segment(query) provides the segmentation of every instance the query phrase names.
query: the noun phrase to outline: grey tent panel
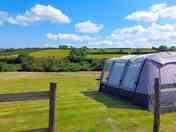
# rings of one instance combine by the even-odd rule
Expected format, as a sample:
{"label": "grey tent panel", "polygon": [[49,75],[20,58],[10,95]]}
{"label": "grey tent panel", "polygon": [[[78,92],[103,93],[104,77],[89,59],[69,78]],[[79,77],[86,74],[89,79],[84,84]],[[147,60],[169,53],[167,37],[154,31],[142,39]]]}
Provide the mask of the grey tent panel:
{"label": "grey tent panel", "polygon": [[[125,56],[118,58],[113,58],[106,61],[104,70],[102,72],[101,86],[103,86],[102,92],[107,93],[117,96],[118,96],[132,100],[136,103],[143,106],[147,107],[152,110],[153,102],[152,97],[154,93],[154,82],[155,78],[159,78],[161,87],[164,86],[166,87],[163,92],[163,89],[161,89],[161,105],[166,108],[176,108],[176,57],[176,53],[174,52],[162,52],[160,53],[149,54],[143,55],[131,55]],[[108,78],[107,81],[104,81],[103,78]],[[106,68],[106,66],[107,65],[110,67]],[[108,70],[108,75],[107,72],[107,68]]]}
{"label": "grey tent panel", "polygon": [[121,78],[123,74],[125,68],[126,62],[116,62],[112,65],[112,69],[113,73],[112,71],[111,74],[109,76],[108,84],[113,87],[118,88],[118,87],[120,84]]}

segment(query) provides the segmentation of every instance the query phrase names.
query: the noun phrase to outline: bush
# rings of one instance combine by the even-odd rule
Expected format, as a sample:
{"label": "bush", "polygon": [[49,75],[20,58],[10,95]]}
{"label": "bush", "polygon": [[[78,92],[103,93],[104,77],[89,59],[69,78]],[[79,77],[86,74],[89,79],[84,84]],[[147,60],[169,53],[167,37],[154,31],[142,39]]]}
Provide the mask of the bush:
{"label": "bush", "polygon": [[168,49],[168,47],[164,45],[162,45],[158,47],[159,51],[167,51]]}
{"label": "bush", "polygon": [[72,48],[70,52],[70,53],[67,58],[72,62],[79,62],[83,61],[87,59],[87,53],[88,55],[87,48]]}
{"label": "bush", "polygon": [[32,60],[32,57],[26,54],[21,54],[20,56],[19,54],[15,60],[15,63],[24,63]]}
{"label": "bush", "polygon": [[31,71],[44,72],[45,71],[43,65],[44,64],[40,61],[36,61],[38,60],[34,61],[36,60],[29,60],[31,61],[26,61],[21,64],[21,71],[29,71],[33,72]]}
{"label": "bush", "polygon": [[58,48],[61,49],[68,49],[70,47],[66,45],[59,45]]}
{"label": "bush", "polygon": [[84,61],[80,63],[81,69],[79,70],[84,71],[89,71],[91,68],[91,63],[88,62],[88,61]]}
{"label": "bush", "polygon": [[100,70],[101,68],[102,60],[95,60],[88,58],[87,57],[87,48],[79,48],[81,49],[72,48],[72,49],[69,56],[68,57],[64,59],[50,58],[34,58],[30,56],[27,54],[21,54],[16,57],[17,58],[7,59],[1,59],[0,62],[0,71],[21,71],[40,72],[49,72],[70,71],[81,71]]}
{"label": "bush", "polygon": [[0,70],[1,72],[14,71],[18,71],[19,69],[19,67],[17,65],[4,63],[5,62],[1,62],[0,65]]}
{"label": "bush", "polygon": [[93,60],[90,67],[91,67],[90,70],[93,71],[97,71],[102,70],[103,66],[104,60]]}
{"label": "bush", "polygon": [[81,65],[78,63],[68,63],[68,64],[65,69],[65,71],[71,72],[80,71],[81,69]]}
{"label": "bush", "polygon": [[176,46],[172,46],[168,49],[171,51],[176,51]]}
{"label": "bush", "polygon": [[56,72],[60,69],[59,68],[60,61],[56,59],[48,59],[44,61],[43,65],[44,71],[49,72]]}

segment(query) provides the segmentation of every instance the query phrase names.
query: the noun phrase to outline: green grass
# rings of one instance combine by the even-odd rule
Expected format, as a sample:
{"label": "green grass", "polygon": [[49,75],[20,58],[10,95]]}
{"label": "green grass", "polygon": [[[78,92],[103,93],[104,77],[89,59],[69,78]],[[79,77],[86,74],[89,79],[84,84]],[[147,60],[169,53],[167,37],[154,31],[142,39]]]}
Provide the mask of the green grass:
{"label": "green grass", "polygon": [[29,54],[29,53],[41,50],[43,49],[8,49],[0,51],[0,57],[3,56],[8,57],[11,56],[9,57],[13,56],[11,57],[16,56],[20,54]]}
{"label": "green grass", "polygon": [[18,56],[16,55],[0,55],[0,59],[7,59],[16,58]]}
{"label": "green grass", "polygon": [[34,57],[43,58],[54,57],[59,58],[63,58],[67,56],[69,54],[70,50],[60,49],[47,49],[49,50],[44,50],[33,52],[30,54]]}
{"label": "green grass", "polygon": [[[57,97],[56,132],[152,132],[152,114],[149,112],[136,106],[132,105],[128,102],[117,100],[112,99],[111,97],[105,96],[97,92],[98,89],[95,78],[99,77],[99,73],[95,72],[87,72],[65,73],[27,73],[25,72],[17,73],[0,73],[0,93],[14,93],[18,92],[39,91],[48,90],[48,86],[49,82],[54,81],[58,82]],[[0,132],[12,132],[31,129],[34,128],[43,128],[47,127],[48,113],[48,101],[28,101],[26,102],[0,103]],[[175,132],[176,128],[175,126],[176,122],[175,117],[176,117],[176,113],[170,113],[162,115],[161,120],[161,132]]]}
{"label": "green grass", "polygon": [[[70,50],[60,49],[47,49],[49,50],[44,50],[33,52],[30,54],[34,57],[43,58],[54,57],[59,58],[63,58],[67,56],[69,54]],[[89,58],[100,59],[104,59],[109,58],[122,56],[119,54],[89,54],[95,52],[92,50],[88,55]]]}
{"label": "green grass", "polygon": [[[69,54],[70,50],[71,49],[57,49],[59,48],[53,49],[47,49],[43,48],[39,49],[35,48],[37,49],[12,49],[1,51],[0,52],[0,59],[9,58],[13,58],[19,55],[20,54],[29,54],[33,56],[33,57],[40,58],[47,58],[49,57],[62,58],[66,57]],[[99,49],[95,49],[91,48],[93,49],[88,49],[88,57],[95,59],[105,59],[114,57],[118,57],[124,55],[125,55],[124,53],[130,53],[137,51],[135,50],[137,49],[123,48],[113,48]],[[148,48],[142,48],[141,47],[140,52],[145,53],[154,52],[155,50]],[[121,55],[120,53],[121,51],[125,52]]]}

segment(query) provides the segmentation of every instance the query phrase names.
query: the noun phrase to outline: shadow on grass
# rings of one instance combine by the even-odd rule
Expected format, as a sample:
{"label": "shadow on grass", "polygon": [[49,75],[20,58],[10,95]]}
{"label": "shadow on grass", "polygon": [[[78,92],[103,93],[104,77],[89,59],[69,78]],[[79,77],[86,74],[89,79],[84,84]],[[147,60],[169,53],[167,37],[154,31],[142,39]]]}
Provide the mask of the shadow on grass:
{"label": "shadow on grass", "polygon": [[48,129],[46,128],[40,128],[38,129],[34,129],[30,130],[18,131],[21,132],[48,132]]}
{"label": "shadow on grass", "polygon": [[125,100],[118,97],[116,97],[105,94],[102,93],[97,91],[85,91],[81,93],[83,93],[83,95],[84,95],[99,102],[104,104],[106,107],[113,108],[121,108],[132,109],[136,109],[147,110],[146,108],[132,104],[130,101]]}

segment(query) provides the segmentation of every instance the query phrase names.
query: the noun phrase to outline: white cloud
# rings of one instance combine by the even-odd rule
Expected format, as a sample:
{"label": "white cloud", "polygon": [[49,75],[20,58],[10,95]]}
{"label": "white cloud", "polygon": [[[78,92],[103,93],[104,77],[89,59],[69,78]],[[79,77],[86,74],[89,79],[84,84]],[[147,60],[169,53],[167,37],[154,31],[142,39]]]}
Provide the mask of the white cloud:
{"label": "white cloud", "polygon": [[69,34],[58,33],[58,34],[49,33],[45,35],[47,36],[46,37],[51,40],[58,40],[62,41],[77,42],[83,42],[88,41],[92,39],[90,36],[83,35]]}
{"label": "white cloud", "polygon": [[115,43],[120,44],[121,44],[132,47],[149,47],[163,45],[168,45],[176,44],[176,25],[168,24],[162,25],[154,23],[152,25],[146,28],[145,28],[140,25],[123,29],[121,29],[115,30],[109,38],[109,39]]}
{"label": "white cloud", "polygon": [[151,6],[150,9],[152,12],[159,12],[159,11],[164,9],[167,8],[167,4],[165,3],[159,3],[161,4],[156,4]]}
{"label": "white cloud", "polygon": [[144,27],[140,25],[135,25],[137,26],[123,28],[121,29],[117,29],[112,33],[114,33],[118,34],[116,33],[121,34],[125,34],[123,35],[128,34],[139,34],[144,32],[145,30],[145,28]]}
{"label": "white cloud", "polygon": [[34,6],[29,10],[26,10],[24,13],[16,15],[17,16],[11,16],[7,13],[9,12],[0,11],[0,23],[8,23],[12,24],[27,25],[31,24],[35,22],[43,21],[47,21],[59,23],[68,23],[70,22],[70,18],[64,14],[63,13],[62,11],[50,5],[42,5],[38,4]]}
{"label": "white cloud", "polygon": [[75,28],[77,32],[86,33],[96,33],[103,29],[103,25],[102,24],[98,24],[94,23],[89,20],[88,21],[77,23],[75,26]]}
{"label": "white cloud", "polygon": [[162,25],[154,23],[151,24],[151,25],[147,27],[143,27],[142,25],[138,25],[130,27],[122,28],[114,30],[110,35],[98,37],[93,37],[81,35],[71,34],[49,34],[46,36],[50,39],[55,40],[69,41],[69,43],[73,42],[78,44],[95,47],[149,47],[162,45],[166,45],[170,46],[176,44],[176,24],[168,24]]}
{"label": "white cloud", "polygon": [[57,40],[70,41],[80,41],[81,40],[80,36],[73,34],[64,34],[60,33],[56,34],[48,33],[47,36],[47,38],[53,40]]}
{"label": "white cloud", "polygon": [[163,18],[176,19],[176,5],[168,5],[164,3],[160,3],[162,4],[158,4],[151,6],[148,10],[138,11],[134,12],[125,17],[126,19],[131,20],[139,21],[150,22],[155,22],[161,18]]}
{"label": "white cloud", "polygon": [[158,19],[158,15],[156,15],[156,14],[152,12],[142,11],[139,11],[135,12],[127,16],[126,19],[131,20],[141,21],[152,22],[156,21]]}
{"label": "white cloud", "polygon": [[9,16],[8,17],[8,12],[2,11],[0,11],[0,25],[7,21]]}

